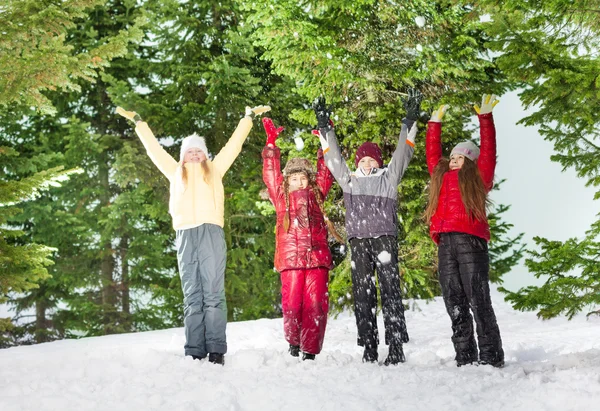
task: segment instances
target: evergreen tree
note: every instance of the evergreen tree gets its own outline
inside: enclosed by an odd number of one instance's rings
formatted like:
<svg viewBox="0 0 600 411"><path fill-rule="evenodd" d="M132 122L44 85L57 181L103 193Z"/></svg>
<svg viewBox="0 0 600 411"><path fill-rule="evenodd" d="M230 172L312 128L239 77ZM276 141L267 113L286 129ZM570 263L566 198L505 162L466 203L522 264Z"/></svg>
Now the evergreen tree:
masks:
<svg viewBox="0 0 600 411"><path fill-rule="evenodd" d="M106 39L97 46L75 54L65 40L66 34L84 14L84 10L98 4L99 0L65 1L58 5L50 1L7 0L0 9L0 24L3 28L3 39L0 43L0 155L3 167L0 173L0 269L0 303L6 302L8 296L33 291L41 280L48 277L47 266L51 264L50 256L52 249L45 245L40 245L30 240L27 224L22 223L26 216L14 204L38 197L41 191L51 186L57 186L77 170L62 171L63 165L44 168L55 155L34 150L33 156L23 152L23 147L31 136L20 133L29 126L37 114L30 107L42 113L56 113L47 95L50 90L75 91L79 89L75 79L90 81L97 75L97 70L107 66L111 59L125 52L123 42L127 35L126 31L111 39ZM0 326L0 345L11 344L9 330L16 331L8 319L2 319ZM26 209L32 202L27 202L22 205ZM17 331L13 336L23 334Z"/></svg>
<svg viewBox="0 0 600 411"><path fill-rule="evenodd" d="M476 101L484 91L500 94L514 87L515 82L506 78L498 68L487 44L490 38L485 32L480 12L467 2L425 1L402 3L365 0L355 2L263 0L243 2L250 14L248 21L254 29L254 44L266 49L262 57L271 62L274 72L295 81L295 90L306 103L323 94L334 106L334 122L348 161L362 141L374 141L382 147L385 158L390 158L396 144L404 111L400 97L410 87L418 87L427 96L422 108L429 111L443 102L453 107L452 115L444 124L444 150L448 153L452 146L471 134L469 122L473 115L471 103ZM407 296L425 298L440 294L436 272L437 253L421 217L426 203L425 189L429 178L425 161L424 138L421 132L415 155L400 187L399 206L399 245L403 281ZM493 279L497 281L519 259L521 250L515 249L521 238L505 239L506 224L497 218L505 208L501 206L491 218L494 231L491 249ZM332 301L339 306L350 306L350 267L347 261L335 270L330 286ZM304 124L314 124L314 116L307 105L292 112L291 118ZM331 194L336 212L329 212L342 223L341 192L335 191ZM307 147L311 151L318 143L313 140Z"/></svg>
<svg viewBox="0 0 600 411"><path fill-rule="evenodd" d="M506 75L523 87L520 98L525 107L536 107L536 112L520 121L527 126L539 126L541 136L554 144L555 153L550 159L561 164L563 169L574 168L579 177L586 179L586 185L600 186L600 148L595 142L600 135L600 114L598 110L600 103L600 63L597 46L600 42L600 4L597 0L553 1L515 1L501 5L493 1L481 2L492 19L485 28L491 37L490 48L502 53L498 59L498 65ZM519 310L538 310L539 317L548 319L565 313L570 319L579 311L597 310L600 303L600 276L596 262L600 243L600 221L595 221L582 239L573 238L563 242L539 237L533 237L540 251L531 251L525 265L537 277L546 278L545 285L524 287L516 292L507 291L507 299ZM600 197L599 191L594 198Z"/></svg>

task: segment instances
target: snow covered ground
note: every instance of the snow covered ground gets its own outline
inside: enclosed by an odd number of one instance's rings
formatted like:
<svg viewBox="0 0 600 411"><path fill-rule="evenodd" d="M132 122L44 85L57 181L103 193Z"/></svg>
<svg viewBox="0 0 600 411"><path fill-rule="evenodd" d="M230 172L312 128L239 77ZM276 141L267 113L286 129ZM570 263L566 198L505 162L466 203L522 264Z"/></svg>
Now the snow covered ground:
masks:
<svg viewBox="0 0 600 411"><path fill-rule="evenodd" d="M288 355L280 318L228 324L229 351L224 367L183 357L183 329L177 329L65 341L0 350L0 410L204 410L361 410L503 410L596 410L600 401L600 319L577 318L570 322L560 319L542 322L534 314L513 311L496 291L493 296L504 343L506 367L500 370L487 366L456 367L453 361L449 322L440 298L430 303L417 302L420 310L406 312L411 342L405 345L407 363L389 367L361 363L362 350L355 345L356 331L353 316L346 314L329 321L323 352L315 362L302 362ZM388 349L380 347L380 361L384 360ZM380 316L380 333L384 329Z"/></svg>

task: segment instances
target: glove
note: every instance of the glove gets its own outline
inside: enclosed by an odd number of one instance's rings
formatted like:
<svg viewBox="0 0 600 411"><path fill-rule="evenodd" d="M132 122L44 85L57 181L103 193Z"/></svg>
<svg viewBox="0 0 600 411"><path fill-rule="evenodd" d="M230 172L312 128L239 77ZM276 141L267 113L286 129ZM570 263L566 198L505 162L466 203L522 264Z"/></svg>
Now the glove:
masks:
<svg viewBox="0 0 600 411"><path fill-rule="evenodd" d="M433 122L437 122L440 123L446 111L447 111L450 106L448 105L441 105L439 108L432 113L429 121Z"/></svg>
<svg viewBox="0 0 600 411"><path fill-rule="evenodd" d="M316 116L317 120L318 127L319 129L326 128L330 125L330 117L332 113L331 106L326 106L326 101L324 97L317 97L314 101L312 106Z"/></svg>
<svg viewBox="0 0 600 411"><path fill-rule="evenodd" d="M245 111L245 116L253 118L271 110L271 107L267 105L262 105L251 108L248 106L246 106Z"/></svg>
<svg viewBox="0 0 600 411"><path fill-rule="evenodd" d="M133 111L128 111L124 110L121 106L116 108L116 113L122 116L131 121L135 124L140 121L142 121L141 117L135 112Z"/></svg>
<svg viewBox="0 0 600 411"><path fill-rule="evenodd" d="M423 96L418 90L414 89L410 89L408 93L408 97L403 99L404 107L407 113L405 117L409 120L415 121L419 118L420 114L420 106Z"/></svg>
<svg viewBox="0 0 600 411"><path fill-rule="evenodd" d="M415 140L418 130L417 126L417 122L414 122L411 128L408 133L407 138L407 143L413 147L415 146Z"/></svg>
<svg viewBox="0 0 600 411"><path fill-rule="evenodd" d="M482 102L481 107L475 104L474 108L478 115L479 114L484 114L491 113L493 109L499 102L499 101L495 95L484 94L482 97Z"/></svg>
<svg viewBox="0 0 600 411"><path fill-rule="evenodd" d="M271 118L265 117L262 120L265 131L267 136L266 145L271 145L276 146L276 140L278 136L284 129L283 127L276 128Z"/></svg>

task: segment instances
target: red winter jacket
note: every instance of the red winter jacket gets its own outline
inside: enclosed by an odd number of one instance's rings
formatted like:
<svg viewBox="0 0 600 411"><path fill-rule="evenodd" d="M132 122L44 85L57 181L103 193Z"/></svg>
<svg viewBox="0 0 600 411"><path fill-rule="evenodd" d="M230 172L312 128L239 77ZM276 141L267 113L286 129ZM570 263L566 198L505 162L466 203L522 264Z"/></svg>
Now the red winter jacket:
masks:
<svg viewBox="0 0 600 411"><path fill-rule="evenodd" d="M290 225L287 233L283 227L283 221L286 209L286 204L282 185L283 179L280 164L280 148L266 146L262 151L263 163L263 179L268 189L270 200L275 205L277 219L276 232L275 267L279 272L290 269L304 269L322 267L332 269L332 259L328 244L328 233L325 221L316 199L313 191L310 187L294 191L289 193L289 211ZM319 149L317 166L316 183L324 198L330 189L334 178L324 163L322 150Z"/></svg>
<svg viewBox="0 0 600 411"><path fill-rule="evenodd" d="M453 170L445 173L440 193L437 209L431 220L430 227L430 235L435 243L439 244L439 234L446 232L460 232L477 236L489 241L490 237L489 221L471 220L467 214L461 197L458 176L458 170ZM478 115L480 124L480 155L477 161L477 165L485 187L488 192L492 189L496 162L496 136L492 113ZM427 163L430 175L432 175L435 167L442 157L441 132L441 122L429 122L426 137L426 151Z"/></svg>

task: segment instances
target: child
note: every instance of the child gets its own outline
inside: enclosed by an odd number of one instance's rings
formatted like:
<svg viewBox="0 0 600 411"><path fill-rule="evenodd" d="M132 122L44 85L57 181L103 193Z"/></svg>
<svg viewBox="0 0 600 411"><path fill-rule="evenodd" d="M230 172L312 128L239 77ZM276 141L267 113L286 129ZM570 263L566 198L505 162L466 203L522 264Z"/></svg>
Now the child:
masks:
<svg viewBox="0 0 600 411"><path fill-rule="evenodd" d="M329 271L332 267L332 258L328 245L328 229L341 241L330 222L325 218L323 210L323 202L333 182L333 177L324 164L322 150L318 151L317 172L315 176L311 163L307 159L293 158L288 161L282 173L280 167L280 149L275 145L277 137L283 128L275 128L271 119L264 117L263 122L267 136L267 141L262 153L263 163L263 179L267 187L270 199L275 206L277 219L276 232L275 267L280 273L282 284L282 305L285 337L289 344L289 353L296 358L302 350L302 360L314 360L316 355L321 352L328 314L328 281Z"/></svg>
<svg viewBox="0 0 600 411"><path fill-rule="evenodd" d="M117 113L136 123L136 131L150 158L157 167L170 180L170 195L169 208L176 234L177 256L184 298L185 355L200 360L208 356L211 363L224 365L224 355L227 351L226 334L227 313L224 286L224 278L226 259L226 247L223 229L224 221L224 189L222 181L224 175L240 152L243 144L251 129L253 116L269 110L268 105L252 108L246 107L246 112L228 142L214 159L210 160L204 138L194 135L185 138L181 146L179 162L174 159L161 147L148 126L136 113L117 108Z"/></svg>
<svg viewBox="0 0 600 411"><path fill-rule="evenodd" d="M447 311L451 319L453 334L452 339L455 350L457 367L478 361L478 353L473 331L473 317L475 318L479 347L479 359L481 363L501 367L505 364L500 334L489 293L489 259L487 243L491 237L486 214L487 195L492 188L496 161L496 143L492 109L498 102L495 96L483 95L481 108L475 106L480 124L481 149L469 141L460 143L453 148L449 160L442 157L441 134L441 120L447 108L443 105L433 113L428 125L426 140L426 153L428 169L431 176L429 202L425 215L430 227L431 238L438 246L439 279Z"/></svg>
<svg viewBox="0 0 600 411"><path fill-rule="evenodd" d="M317 118L326 163L342 189L346 208L345 224L351 249L352 260L351 265L355 314L358 332L358 345L364 347L363 362L377 362L379 341L376 316L377 294L374 274L376 269L379 282L385 328L385 343L389 345L389 353L384 365L394 365L405 361L403 344L409 340L407 332L401 293L398 262L397 225L397 209L398 185L414 153L414 140L417 130L416 123L420 110L421 93L411 92L405 104L408 110L407 116L404 120L397 147L388 168L383 168L382 153L376 143L367 142L360 146L355 157L356 172L351 173L341 153L334 130L330 123L330 111L321 97L313 105Z"/></svg>

